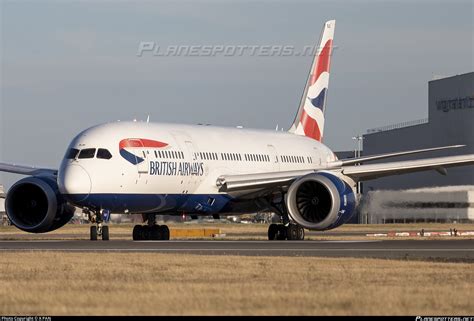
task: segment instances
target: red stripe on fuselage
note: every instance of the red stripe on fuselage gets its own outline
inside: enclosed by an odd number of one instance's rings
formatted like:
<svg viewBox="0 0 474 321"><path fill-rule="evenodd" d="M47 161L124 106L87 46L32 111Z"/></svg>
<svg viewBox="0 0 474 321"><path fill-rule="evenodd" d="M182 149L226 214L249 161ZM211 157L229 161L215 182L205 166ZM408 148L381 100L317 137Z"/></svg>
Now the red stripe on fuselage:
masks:
<svg viewBox="0 0 474 321"><path fill-rule="evenodd" d="M324 71L329 72L330 68L330 61L332 49L332 39L329 39L326 43L318 56L312 75L310 82L310 86L314 84L319 77Z"/></svg>
<svg viewBox="0 0 474 321"><path fill-rule="evenodd" d="M308 115L304 109L303 110L301 118L301 123L303 127L305 135L306 136L314 139L318 141L321 141L321 134L319 126L316 120L312 118Z"/></svg>
<svg viewBox="0 0 474 321"><path fill-rule="evenodd" d="M155 148L159 148L168 146L168 144L166 143L161 142L147 139L137 138L128 138L120 141L119 145L119 149L125 148L128 147L139 147L143 148L144 147Z"/></svg>

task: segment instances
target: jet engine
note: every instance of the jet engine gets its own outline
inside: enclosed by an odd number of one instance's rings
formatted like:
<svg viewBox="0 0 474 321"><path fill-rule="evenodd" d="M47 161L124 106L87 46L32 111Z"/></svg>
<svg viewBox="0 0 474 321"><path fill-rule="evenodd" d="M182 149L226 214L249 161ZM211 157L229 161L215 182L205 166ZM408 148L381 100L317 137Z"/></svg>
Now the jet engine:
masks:
<svg viewBox="0 0 474 321"><path fill-rule="evenodd" d="M328 172L321 171L303 176L298 179L290 185L286 198L286 203L290 217L298 224L310 230L326 230L334 228L343 224L349 220L355 211L357 200L353 188L349 184L350 178L342 176L340 177Z"/></svg>
<svg viewBox="0 0 474 321"><path fill-rule="evenodd" d="M34 233L42 233L52 231L61 227L67 223L74 215L74 207L68 205L60 193L55 179L47 177L27 177L15 183L9 190L6 196L5 203L6 212L12 224L24 231Z"/></svg>

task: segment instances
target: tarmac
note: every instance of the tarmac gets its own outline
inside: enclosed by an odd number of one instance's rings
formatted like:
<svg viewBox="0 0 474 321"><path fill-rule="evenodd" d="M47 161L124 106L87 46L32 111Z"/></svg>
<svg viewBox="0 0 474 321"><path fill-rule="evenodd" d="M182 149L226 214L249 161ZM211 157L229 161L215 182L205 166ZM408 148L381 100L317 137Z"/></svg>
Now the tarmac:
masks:
<svg viewBox="0 0 474 321"><path fill-rule="evenodd" d="M452 261L474 262L474 240L469 239L425 240L370 240L348 241L339 240L323 241L254 241L240 240L236 241L216 240L200 240L142 241L121 240L101 241L77 240L0 240L0 252L13 251L51 251L74 252L141 252L164 253L180 253L210 255L236 255L259 256L297 256L330 257L380 258L391 259L414 259Z"/></svg>

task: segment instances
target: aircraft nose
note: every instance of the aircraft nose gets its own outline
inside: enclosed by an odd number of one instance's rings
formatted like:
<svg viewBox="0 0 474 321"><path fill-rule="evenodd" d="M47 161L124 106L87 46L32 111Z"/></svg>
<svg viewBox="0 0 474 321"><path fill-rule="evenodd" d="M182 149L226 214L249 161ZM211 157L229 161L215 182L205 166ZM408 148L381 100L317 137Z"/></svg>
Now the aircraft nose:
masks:
<svg viewBox="0 0 474 321"><path fill-rule="evenodd" d="M65 194L67 198L74 202L78 202L83 201L87 198L91 190L91 180L89 175L85 169L81 166L77 164L71 164L66 167L60 180L60 189L61 193Z"/></svg>

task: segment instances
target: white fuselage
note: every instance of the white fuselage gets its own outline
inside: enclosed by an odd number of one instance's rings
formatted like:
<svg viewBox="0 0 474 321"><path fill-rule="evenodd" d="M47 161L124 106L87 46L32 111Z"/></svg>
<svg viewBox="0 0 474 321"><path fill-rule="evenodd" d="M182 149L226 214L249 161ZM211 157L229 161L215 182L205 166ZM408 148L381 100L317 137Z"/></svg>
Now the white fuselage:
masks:
<svg viewBox="0 0 474 321"><path fill-rule="evenodd" d="M110 210L114 213L186 213L207 214L233 210L229 205L236 196L220 192L216 183L218 176L311 169L324 167L327 163L335 160L335 156L329 148L313 139L284 132L236 128L229 128L201 125L185 125L162 123L130 122L116 122L96 126L81 132L71 143L58 173L58 182L61 193L65 195L71 203L81 207ZM110 153L109 158L98 158L99 147L103 157L105 149ZM97 149L87 155L80 152L85 149ZM67 154L73 149L72 156ZM75 150L80 151L74 156Z"/></svg>

